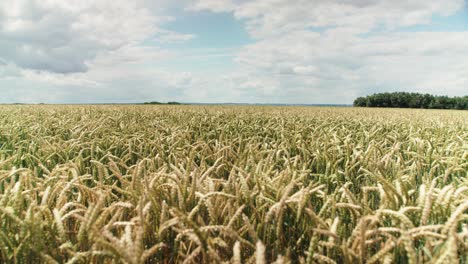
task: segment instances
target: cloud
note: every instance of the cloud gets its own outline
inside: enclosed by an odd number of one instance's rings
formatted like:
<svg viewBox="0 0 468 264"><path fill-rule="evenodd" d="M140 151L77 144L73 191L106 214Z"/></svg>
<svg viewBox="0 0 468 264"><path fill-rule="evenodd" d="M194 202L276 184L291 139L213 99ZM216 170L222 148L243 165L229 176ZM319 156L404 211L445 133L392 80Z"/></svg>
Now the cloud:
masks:
<svg viewBox="0 0 468 264"><path fill-rule="evenodd" d="M382 27L386 29L393 29L398 27L429 23L433 15L449 16L464 6L464 0L435 0L431 1L419 0L408 1L400 0L389 1L385 0L320 0L316 1L304 0L259 0L253 1L219 0L198 0L192 5L192 9L199 10L210 10L214 12L232 12L236 18L244 21L248 30L253 37L260 38L271 36L278 36L291 31L313 28L342 27L352 28L360 33L366 33L377 27Z"/></svg>
<svg viewBox="0 0 468 264"><path fill-rule="evenodd" d="M173 100L194 102L343 103L351 103L354 97L374 92L403 90L453 95L466 94L468 65L468 32L404 32L408 26L425 25L429 29L434 17L450 16L465 7L462 0L407 1L399 0L201 0L159 1L137 0L90 0L70 1L48 0L14 0L0 2L0 79L2 87L3 100L33 102L140 102L150 100L166 101ZM190 12L208 11L231 13L251 36L251 44L219 50L211 47L192 48L180 44L198 37L192 33L179 33L166 28L167 24ZM234 65L226 65L232 57Z"/></svg>
<svg viewBox="0 0 468 264"><path fill-rule="evenodd" d="M121 66L116 69L103 68L91 69L85 73L62 74L43 71L17 69L18 74L2 77L2 70L0 66L0 80L2 84L2 95L0 99L0 103L16 102L31 103L131 103L138 103L155 100L162 101L169 101L173 100L184 101L182 94L192 86L193 77L190 72L175 73L156 69L142 69L138 71L128 71L132 68L128 64L127 67Z"/></svg>
<svg viewBox="0 0 468 264"><path fill-rule="evenodd" d="M378 89L401 90L410 90L440 94L461 95L468 84L464 72L468 72L468 43L462 40L468 39L468 32L446 32L392 33L368 37L355 37L342 36L327 32L320 34L313 32L302 32L295 34L288 34L281 38L274 38L259 41L244 48L238 55L237 61L244 67L265 75L269 74L274 78L281 80L283 89L287 90L293 87L310 87L310 93L319 93L328 94L328 101L333 100L340 93L345 92L350 96L345 100L349 102L357 95ZM332 88L340 88L334 93Z"/></svg>
<svg viewBox="0 0 468 264"><path fill-rule="evenodd" d="M118 48L120 49L104 51L96 55L96 56L93 60L86 63L87 67L94 69L100 67L112 67L110 68L121 66L125 64L135 64L158 61L169 59L175 55L173 52L156 47L150 46L144 46L129 45Z"/></svg>
<svg viewBox="0 0 468 264"><path fill-rule="evenodd" d="M14 65L5 63L0 60L0 80L7 79L9 79L15 77L21 76L21 71Z"/></svg>
<svg viewBox="0 0 468 264"><path fill-rule="evenodd" d="M88 68L88 63L104 53L111 53L130 46L136 46L143 41L149 38L159 38L166 42L175 41L183 41L194 37L161 29L161 25L171 20L168 16L154 14L138 1L116 0L88 0L72 1L50 0L14 0L0 2L0 57L4 60L13 63L22 68L61 73L87 72Z"/></svg>
<svg viewBox="0 0 468 264"><path fill-rule="evenodd" d="M25 70L21 70L21 77L27 80L32 81L39 83L39 82L48 84L56 86L79 86L92 87L96 87L100 85L98 82L91 80L87 79L83 74L73 74L51 73L47 71Z"/></svg>
<svg viewBox="0 0 468 264"><path fill-rule="evenodd" d="M193 10L197 11L202 10L209 10L215 12L230 12L236 9L237 5L240 2L235 2L232 0L198 0L188 6L187 10Z"/></svg>
<svg viewBox="0 0 468 264"><path fill-rule="evenodd" d="M158 35L156 39L155 38L156 42L165 43L178 43L188 41L196 37L195 35L191 34L183 34L171 31L161 29L159 30L158 31Z"/></svg>
<svg viewBox="0 0 468 264"><path fill-rule="evenodd" d="M191 6L196 10L210 10L214 12L230 12L243 23L255 42L242 48L235 59L244 75L253 78L261 78L263 82L252 80L247 82L250 86L244 86L242 81L238 82L238 89L249 87L251 95L262 94L260 86L271 87L274 82L274 97L264 94L264 99L302 103L350 103L357 96L373 92L403 90L440 94L457 95L466 93L467 79L463 73L468 70L468 44L463 39L468 39L468 32L401 32L401 29L409 26L429 24L434 16L450 16L465 6L463 0L403 1L336 0L332 1L284 0L268 0L246 1L226 0L222 1L200 0Z"/></svg>

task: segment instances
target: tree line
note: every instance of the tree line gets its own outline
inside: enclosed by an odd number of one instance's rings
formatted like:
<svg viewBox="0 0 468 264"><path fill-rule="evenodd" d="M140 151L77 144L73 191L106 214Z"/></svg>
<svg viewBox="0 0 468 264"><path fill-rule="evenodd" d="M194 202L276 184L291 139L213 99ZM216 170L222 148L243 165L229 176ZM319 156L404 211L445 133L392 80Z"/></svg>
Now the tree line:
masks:
<svg viewBox="0 0 468 264"><path fill-rule="evenodd" d="M162 103L157 101L152 101L150 102L145 102L142 104L149 105L147 104L154 105L164 104L173 105L180 105L181 103L173 101L170 101L166 103Z"/></svg>
<svg viewBox="0 0 468 264"><path fill-rule="evenodd" d="M404 92L395 92L391 93L378 93L363 97L358 97L352 105L360 107L383 107L406 108L442 109L451 109L468 110L468 96L459 97L437 96L429 94L412 93Z"/></svg>

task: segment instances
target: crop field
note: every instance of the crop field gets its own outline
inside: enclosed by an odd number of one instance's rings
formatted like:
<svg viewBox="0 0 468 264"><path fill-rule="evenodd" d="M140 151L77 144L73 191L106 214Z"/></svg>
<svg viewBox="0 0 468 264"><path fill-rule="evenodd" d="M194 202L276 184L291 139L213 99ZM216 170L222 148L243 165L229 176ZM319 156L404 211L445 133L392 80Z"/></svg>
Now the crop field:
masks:
<svg viewBox="0 0 468 264"><path fill-rule="evenodd" d="M305 107L232 106L129 106L0 106L0 263L466 263L468 258L468 111Z"/></svg>

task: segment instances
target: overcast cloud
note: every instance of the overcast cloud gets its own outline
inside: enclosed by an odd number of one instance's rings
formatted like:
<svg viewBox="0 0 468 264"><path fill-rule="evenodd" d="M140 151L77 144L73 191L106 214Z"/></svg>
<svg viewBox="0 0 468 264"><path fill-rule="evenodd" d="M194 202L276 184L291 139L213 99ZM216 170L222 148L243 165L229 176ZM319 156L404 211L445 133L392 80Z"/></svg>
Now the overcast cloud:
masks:
<svg viewBox="0 0 468 264"><path fill-rule="evenodd" d="M401 1L353 0L264 0L246 1L226 0L170 1L84 0L76 1L54 0L7 0L0 3L0 102L51 103L141 102L149 100L197 102L300 103L351 103L356 96L385 91L411 91L455 96L468 94L468 17L462 20L467 8L464 0ZM203 36L203 32L180 32L170 26L184 17L198 13L202 15L226 15L246 31L249 37L248 43L230 48L229 52L208 46L192 48L192 43ZM224 67L206 66L211 62L222 63ZM221 38L230 32L219 32Z"/></svg>

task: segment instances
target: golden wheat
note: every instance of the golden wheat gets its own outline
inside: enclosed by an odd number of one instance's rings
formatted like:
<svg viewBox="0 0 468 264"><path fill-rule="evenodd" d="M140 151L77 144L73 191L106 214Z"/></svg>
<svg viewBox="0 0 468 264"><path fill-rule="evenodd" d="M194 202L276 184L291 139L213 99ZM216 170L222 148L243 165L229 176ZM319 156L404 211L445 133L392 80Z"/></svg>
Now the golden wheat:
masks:
<svg viewBox="0 0 468 264"><path fill-rule="evenodd" d="M393 263L463 263L468 261L468 112L461 111L344 108L192 106L0 106L0 263Z"/></svg>

